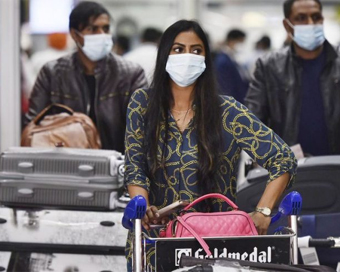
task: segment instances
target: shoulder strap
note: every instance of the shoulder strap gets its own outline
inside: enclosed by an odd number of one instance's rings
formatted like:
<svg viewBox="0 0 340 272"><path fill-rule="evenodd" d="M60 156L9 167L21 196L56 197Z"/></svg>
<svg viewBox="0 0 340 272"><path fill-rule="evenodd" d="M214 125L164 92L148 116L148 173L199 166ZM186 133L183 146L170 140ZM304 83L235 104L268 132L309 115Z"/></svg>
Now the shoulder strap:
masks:
<svg viewBox="0 0 340 272"><path fill-rule="evenodd" d="M56 103L54 103L48 106L44 109L34 118L33 122L37 125L44 119L44 117L53 113L58 113L65 112L71 115L73 115L73 110L70 108L64 105Z"/></svg>
<svg viewBox="0 0 340 272"><path fill-rule="evenodd" d="M177 218L177 219L182 225L184 227L194 236L203 248L207 255L209 256L213 255L212 254L209 249L209 247L205 241L183 220L179 215Z"/></svg>

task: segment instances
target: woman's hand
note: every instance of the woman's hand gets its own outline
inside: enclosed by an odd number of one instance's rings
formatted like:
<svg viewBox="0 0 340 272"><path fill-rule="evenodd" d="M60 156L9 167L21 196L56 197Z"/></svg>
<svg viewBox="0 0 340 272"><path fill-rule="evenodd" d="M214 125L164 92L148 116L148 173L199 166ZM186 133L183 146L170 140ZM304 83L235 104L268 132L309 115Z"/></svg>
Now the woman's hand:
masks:
<svg viewBox="0 0 340 272"><path fill-rule="evenodd" d="M271 221L271 217L270 216L266 216L261 213L255 211L249 214L253 221L257 230L259 235L265 235L267 234L267 230Z"/></svg>
<svg viewBox="0 0 340 272"><path fill-rule="evenodd" d="M261 197L260 201L258 202L257 207L268 207L271 211L284 191L289 181L290 174L287 172L267 184L264 192ZM271 219L270 215L268 217L263 214L259 212L253 212L249 214L253 220L256 227L259 235L265 235L269 226Z"/></svg>
<svg viewBox="0 0 340 272"><path fill-rule="evenodd" d="M158 209L154 206L149 206L146 211L146 213L143 219L142 220L142 225L146 230L150 230L150 225L160 223L164 225L165 224L169 221L169 217L167 216L165 216L161 218L158 212Z"/></svg>

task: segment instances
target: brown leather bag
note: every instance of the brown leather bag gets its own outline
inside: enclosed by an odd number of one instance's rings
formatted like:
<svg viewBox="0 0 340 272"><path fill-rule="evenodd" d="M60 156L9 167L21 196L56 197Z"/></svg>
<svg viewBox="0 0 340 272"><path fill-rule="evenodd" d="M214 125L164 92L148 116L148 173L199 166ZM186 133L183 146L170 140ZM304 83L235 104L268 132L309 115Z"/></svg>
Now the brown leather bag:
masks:
<svg viewBox="0 0 340 272"><path fill-rule="evenodd" d="M47 107L28 124L24 130L21 137L21 146L40 147L63 147L82 148L101 149L101 144L99 134L91 118L84 114L83 113L75 112L70 108L64 105L58 104L52 104ZM52 114L56 112L58 114Z"/></svg>

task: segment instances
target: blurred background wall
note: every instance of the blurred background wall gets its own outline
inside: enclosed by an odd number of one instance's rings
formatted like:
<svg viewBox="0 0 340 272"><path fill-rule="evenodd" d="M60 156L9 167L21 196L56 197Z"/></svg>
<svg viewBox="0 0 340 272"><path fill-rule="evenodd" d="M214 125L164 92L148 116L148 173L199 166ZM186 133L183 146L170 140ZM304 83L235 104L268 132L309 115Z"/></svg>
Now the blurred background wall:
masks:
<svg viewBox="0 0 340 272"><path fill-rule="evenodd" d="M280 48L285 40L285 31L282 25L283 14L282 7L283 0L169 0L94 0L106 6L113 18L114 34L130 36L134 46L141 30L149 26L153 26L163 30L178 19L185 18L198 20L202 25L209 35L213 46L217 46L225 37L227 31L232 28L240 28L246 32L248 37L246 43L251 45L264 34L271 36L273 48ZM68 31L68 15L73 5L82 0L23 0L26 6L28 14L28 18L33 40L33 51L44 49L47 45L44 33L60 31ZM340 19L339 13L340 2L336 0L323 0L325 23L325 31L327 39L334 44L340 43Z"/></svg>

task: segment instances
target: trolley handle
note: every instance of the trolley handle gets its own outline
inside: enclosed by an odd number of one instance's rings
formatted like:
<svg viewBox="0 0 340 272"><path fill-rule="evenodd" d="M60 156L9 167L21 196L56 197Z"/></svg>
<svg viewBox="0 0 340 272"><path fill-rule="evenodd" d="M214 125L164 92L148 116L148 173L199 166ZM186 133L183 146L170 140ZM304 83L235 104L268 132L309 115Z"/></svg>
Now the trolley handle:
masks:
<svg viewBox="0 0 340 272"><path fill-rule="evenodd" d="M139 195L138 195L131 199L130 201L127 205L125 209L124 214L122 220L122 224L126 229L133 230L134 226L133 222L137 219L142 219L146 213L146 209L147 205L146 200L143 196Z"/></svg>
<svg viewBox="0 0 340 272"><path fill-rule="evenodd" d="M285 196L279 205L277 214L274 215L271 219L271 224L274 223L280 219L282 215L289 216L294 215L298 215L300 212L302 208L302 199L301 194L295 191L293 191L291 192Z"/></svg>
<svg viewBox="0 0 340 272"><path fill-rule="evenodd" d="M143 267L142 262L142 226L141 219L145 216L147 204L146 199L142 195L138 195L132 198L126 207L124 213L122 220L122 225L126 228L130 230L134 230L133 256L132 270L135 272L141 272Z"/></svg>
<svg viewBox="0 0 340 272"><path fill-rule="evenodd" d="M312 247L333 247L335 246L335 242L334 240L326 239L309 239L309 246Z"/></svg>
<svg viewBox="0 0 340 272"><path fill-rule="evenodd" d="M299 237L298 239L298 243L300 248L312 247L316 247L316 248L320 247L323 248L327 248L340 247L340 237L335 237L321 238L313 238L310 236L305 236L303 237Z"/></svg>
<svg viewBox="0 0 340 272"><path fill-rule="evenodd" d="M320 247L327 248L334 247L335 245L335 241L331 239L312 239L312 237L309 241L309 247Z"/></svg>

